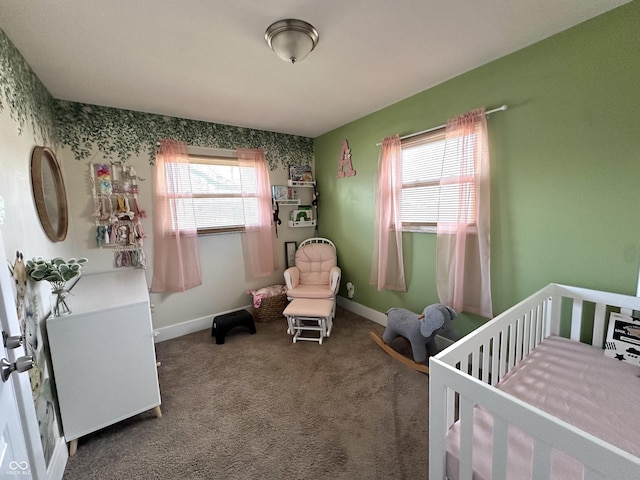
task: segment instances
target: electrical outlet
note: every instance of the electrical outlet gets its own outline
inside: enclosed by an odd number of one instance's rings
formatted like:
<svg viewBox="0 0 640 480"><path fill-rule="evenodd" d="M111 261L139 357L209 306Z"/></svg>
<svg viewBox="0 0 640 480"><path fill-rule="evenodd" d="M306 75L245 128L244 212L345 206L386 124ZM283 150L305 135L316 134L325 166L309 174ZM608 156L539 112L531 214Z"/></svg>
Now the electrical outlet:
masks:
<svg viewBox="0 0 640 480"><path fill-rule="evenodd" d="M351 299L353 299L355 294L355 287L353 283L352 282L348 282L346 285L348 298Z"/></svg>

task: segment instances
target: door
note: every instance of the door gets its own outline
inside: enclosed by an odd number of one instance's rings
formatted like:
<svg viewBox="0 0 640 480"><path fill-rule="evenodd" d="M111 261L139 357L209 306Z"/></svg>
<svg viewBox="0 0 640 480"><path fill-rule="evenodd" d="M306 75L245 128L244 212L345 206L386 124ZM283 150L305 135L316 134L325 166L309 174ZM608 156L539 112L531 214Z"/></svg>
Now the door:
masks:
<svg viewBox="0 0 640 480"><path fill-rule="evenodd" d="M0 478L9 478L32 479L31 470L19 414L12 377L7 382L0 382ZM6 359L6 349L4 353Z"/></svg>
<svg viewBox="0 0 640 480"><path fill-rule="evenodd" d="M13 372L5 382L0 377L0 479L32 479L39 466L34 465L33 457L27 449L25 433L23 429L21 409L16 396L17 391L28 387L30 391L28 374ZM7 265L2 234L0 230L0 329L10 336L19 336L20 332L16 310L12 282ZM10 363L14 362L25 353L22 347L11 349L5 348L4 340L0 338L0 359L6 359Z"/></svg>

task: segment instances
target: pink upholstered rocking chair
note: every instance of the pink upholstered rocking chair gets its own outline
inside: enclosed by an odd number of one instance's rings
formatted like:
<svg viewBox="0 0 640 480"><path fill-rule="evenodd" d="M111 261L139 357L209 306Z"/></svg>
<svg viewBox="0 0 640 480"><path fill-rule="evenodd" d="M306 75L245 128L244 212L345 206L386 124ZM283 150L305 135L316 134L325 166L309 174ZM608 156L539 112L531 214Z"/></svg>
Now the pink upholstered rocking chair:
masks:
<svg viewBox="0 0 640 480"><path fill-rule="evenodd" d="M334 305L332 316L335 317L335 300L339 288L341 276L341 270L337 265L337 257L335 245L329 239L318 237L313 237L302 242L296 252L295 259L295 265L285 270L284 275L287 288L287 297L291 300L299 298L312 299L327 299L332 300Z"/></svg>

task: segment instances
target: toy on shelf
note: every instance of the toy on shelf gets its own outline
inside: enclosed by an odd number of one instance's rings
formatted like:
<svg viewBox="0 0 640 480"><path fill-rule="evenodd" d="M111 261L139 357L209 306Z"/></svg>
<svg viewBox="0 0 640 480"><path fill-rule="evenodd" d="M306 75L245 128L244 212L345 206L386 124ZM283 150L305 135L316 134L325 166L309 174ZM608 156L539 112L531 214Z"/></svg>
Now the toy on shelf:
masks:
<svg viewBox="0 0 640 480"><path fill-rule="evenodd" d="M313 184L314 181L311 166L301 165L290 165L289 168L289 186L305 185L309 186Z"/></svg>
<svg viewBox="0 0 640 480"><path fill-rule="evenodd" d="M296 209L292 210L290 216L289 225L290 227L311 226L315 226L316 222L313 216L313 209L312 205L299 205Z"/></svg>
<svg viewBox="0 0 640 480"><path fill-rule="evenodd" d="M302 227L317 226L317 203L318 193L310 166L289 166L289 174L288 185L272 185L273 218L276 225L276 235L277 233L277 226L281 224L280 215L280 210L281 206L293 206L294 210L291 211L287 225L290 227ZM301 205L300 190L298 190L306 187L313 188L310 205ZM309 201L307 194L305 201Z"/></svg>

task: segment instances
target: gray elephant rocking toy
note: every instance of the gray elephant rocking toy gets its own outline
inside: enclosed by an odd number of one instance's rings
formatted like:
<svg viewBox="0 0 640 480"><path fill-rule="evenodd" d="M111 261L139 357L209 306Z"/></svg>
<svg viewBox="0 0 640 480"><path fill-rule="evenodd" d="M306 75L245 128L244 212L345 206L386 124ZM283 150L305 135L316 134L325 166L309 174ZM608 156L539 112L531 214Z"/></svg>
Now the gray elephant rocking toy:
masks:
<svg viewBox="0 0 640 480"><path fill-rule="evenodd" d="M402 308L392 308L387 311L387 326L382 338L370 331L371 338L386 352L397 360L414 369L424 373L429 373L429 367L423 363L427 360L428 351L436 350L435 339L438 330L442 329L446 321L453 320L457 315L454 310L442 304L433 304L426 307L421 315ZM408 340L411 346L413 362L392 348L389 344L399 336Z"/></svg>

